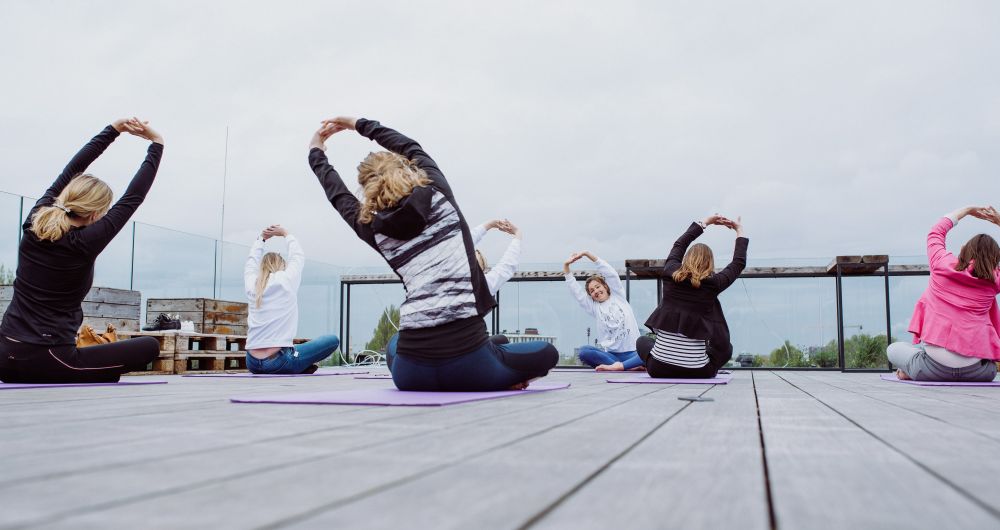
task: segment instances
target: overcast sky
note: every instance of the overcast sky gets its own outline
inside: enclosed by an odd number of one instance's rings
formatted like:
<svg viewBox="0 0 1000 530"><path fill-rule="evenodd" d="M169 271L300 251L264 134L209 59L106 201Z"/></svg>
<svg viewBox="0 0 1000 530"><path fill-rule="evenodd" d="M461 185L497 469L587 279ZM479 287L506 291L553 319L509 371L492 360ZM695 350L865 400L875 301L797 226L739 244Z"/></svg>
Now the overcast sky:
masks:
<svg viewBox="0 0 1000 530"><path fill-rule="evenodd" d="M856 253L923 254L924 234L939 215L965 203L1000 203L1000 37L1000 3L989 1L542 2L380 2L69 2L4 0L1 21L0 190L37 197L79 147L114 118L135 114L151 121L167 140L158 179L136 220L218 238L225 166L227 170L224 239L247 244L265 224L281 223L300 236L309 258L350 266L381 264L379 257L353 235L328 204L306 162L307 144L320 119L343 114L377 119L420 141L448 176L469 223L504 216L524 227L523 262L556 262L583 247L611 260L661 256L692 219L716 211L745 219L752 258L828 257ZM141 160L146 145L123 135L90 170L122 191ZM354 189L357 162L376 145L347 131L331 138L327 155ZM732 234L718 228L705 239L721 254L730 254ZM955 242L981 230L1000 237L1000 230L972 220L959 228ZM505 238L494 234L486 245L496 260Z"/></svg>

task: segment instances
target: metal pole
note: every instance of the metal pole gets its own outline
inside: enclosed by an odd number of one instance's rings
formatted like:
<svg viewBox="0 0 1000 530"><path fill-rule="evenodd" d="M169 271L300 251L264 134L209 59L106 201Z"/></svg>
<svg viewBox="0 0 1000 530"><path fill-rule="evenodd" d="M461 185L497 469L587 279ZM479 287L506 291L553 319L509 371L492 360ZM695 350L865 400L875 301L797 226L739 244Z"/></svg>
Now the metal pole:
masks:
<svg viewBox="0 0 1000 530"><path fill-rule="evenodd" d="M350 363L349 353L350 355L350 327L351 285L349 282L346 286L346 297L347 303L346 314L345 337L344 343L347 349L343 352L344 356L345 362Z"/></svg>
<svg viewBox="0 0 1000 530"><path fill-rule="evenodd" d="M887 343L887 347L892 343L891 330L890 292L889 283L889 265L887 261L884 267L885 277L884 275L885 286L885 302L887 334L886 337ZM891 363L887 361L887 368L891 368Z"/></svg>
<svg viewBox="0 0 1000 530"><path fill-rule="evenodd" d="M338 335L343 341L344 337L344 298L345 284L341 280L340 287L340 307L338 317L338 321L339 326L338 331ZM346 350L346 344L342 342L341 352L343 358L343 354Z"/></svg>
<svg viewBox="0 0 1000 530"><path fill-rule="evenodd" d="M217 240L214 242L213 257L213 298L219 298L216 294L216 290L218 282L218 270L219 254L218 249L219 243Z"/></svg>
<svg viewBox="0 0 1000 530"><path fill-rule="evenodd" d="M136 222L133 221L132 224L131 259L130 268L130 290L134 290L135 256L136 227Z"/></svg>
<svg viewBox="0 0 1000 530"><path fill-rule="evenodd" d="M23 231L21 227L23 223L24 209L24 196L20 196L19 203L19 212L18 235L18 242L20 242L23 235Z"/></svg>
<svg viewBox="0 0 1000 530"><path fill-rule="evenodd" d="M626 300L630 302L630 268L626 262L625 278L626 288Z"/></svg>
<svg viewBox="0 0 1000 530"><path fill-rule="evenodd" d="M842 291L842 276L839 262L836 266L836 292L837 314L838 351L838 360L842 373L847 370L845 359L844 338L843 306Z"/></svg>
<svg viewBox="0 0 1000 530"><path fill-rule="evenodd" d="M496 305L493 310L493 313L491 327L491 335L497 335L499 327L500 297L500 291L497 291L495 299L496 299Z"/></svg>

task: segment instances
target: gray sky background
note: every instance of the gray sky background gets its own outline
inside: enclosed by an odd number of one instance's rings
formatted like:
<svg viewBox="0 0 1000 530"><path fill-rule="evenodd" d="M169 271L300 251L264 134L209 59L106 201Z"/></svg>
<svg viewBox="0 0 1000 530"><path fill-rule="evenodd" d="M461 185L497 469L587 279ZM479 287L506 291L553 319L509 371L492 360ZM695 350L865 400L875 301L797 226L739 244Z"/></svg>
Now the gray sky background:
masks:
<svg viewBox="0 0 1000 530"><path fill-rule="evenodd" d="M226 127L230 134L224 239L243 243L261 226L279 221L301 236L310 257L345 265L381 263L376 254L357 241L328 204L305 161L307 141L320 118L342 114L373 117L418 139L447 172L469 222L504 215L522 225L526 234L525 262L553 262L584 246L612 260L661 256L691 218L715 211L744 216L754 258L827 257L844 253L921 254L923 234L939 214L963 203L995 201L1000 154L1000 46L995 34L1000 6L993 2L504 2L324 2L257 5L240 2L5 2L0 31L4 71L0 190L37 196L76 149L114 117L134 114L148 118L166 137L167 148L157 182L137 220L218 237ZM146 147L138 139L123 136L91 170L122 191ZM353 186L356 164L374 145L352 133L341 133L330 141L328 155ZM721 231L706 238L726 255L732 235ZM498 252L505 240L495 235L487 245Z"/></svg>

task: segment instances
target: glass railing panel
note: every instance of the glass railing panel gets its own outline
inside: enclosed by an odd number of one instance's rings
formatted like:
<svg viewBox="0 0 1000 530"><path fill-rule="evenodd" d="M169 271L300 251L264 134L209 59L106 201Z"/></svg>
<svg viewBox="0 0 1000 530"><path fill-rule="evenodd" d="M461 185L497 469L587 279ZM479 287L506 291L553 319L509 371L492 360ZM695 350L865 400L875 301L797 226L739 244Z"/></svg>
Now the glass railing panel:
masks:
<svg viewBox="0 0 1000 530"><path fill-rule="evenodd" d="M833 278L747 278L739 279L719 296L730 330L733 352L731 366L801 368L812 367L831 368L837 366L837 339L835 282Z"/></svg>
<svg viewBox="0 0 1000 530"><path fill-rule="evenodd" d="M856 277L848 276L843 278L843 312L845 364L847 369L874 369L887 367L886 349L888 345L885 283L884 277L876 276Z"/></svg>

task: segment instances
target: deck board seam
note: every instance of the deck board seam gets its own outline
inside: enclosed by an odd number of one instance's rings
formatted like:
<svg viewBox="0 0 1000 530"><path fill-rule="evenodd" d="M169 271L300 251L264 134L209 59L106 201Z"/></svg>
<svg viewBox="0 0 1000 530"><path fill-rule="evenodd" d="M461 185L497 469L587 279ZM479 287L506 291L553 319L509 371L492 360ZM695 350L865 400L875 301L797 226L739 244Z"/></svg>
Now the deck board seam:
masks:
<svg viewBox="0 0 1000 530"><path fill-rule="evenodd" d="M777 530L778 526L776 513L773 500L773 496L764 434L762 423L759 399L754 374L751 372L751 381L754 395L756 416L757 422L762 464L763 468L763 475L768 513L769 523L771 530Z"/></svg>
<svg viewBox="0 0 1000 530"><path fill-rule="evenodd" d="M637 446L650 437L675 417L692 405L694 402L688 402L668 416L662 421L595 470L538 512L522 524L518 526L518 530L525 530L532 527L541 521L576 493L603 473L615 463L632 451ZM712 389L717 385L712 385L699 393L699 398Z"/></svg>
<svg viewBox="0 0 1000 530"><path fill-rule="evenodd" d="M373 487L345 498L336 500L295 515L254 528L258 530L272 530L304 521L321 514L412 482L418 479L444 471L459 464L464 463L506 446L514 445L584 419L597 413L621 406L635 400L666 390L666 388L659 388L614 404L579 415L571 419L503 443L499 445L492 446L455 460Z"/></svg>

